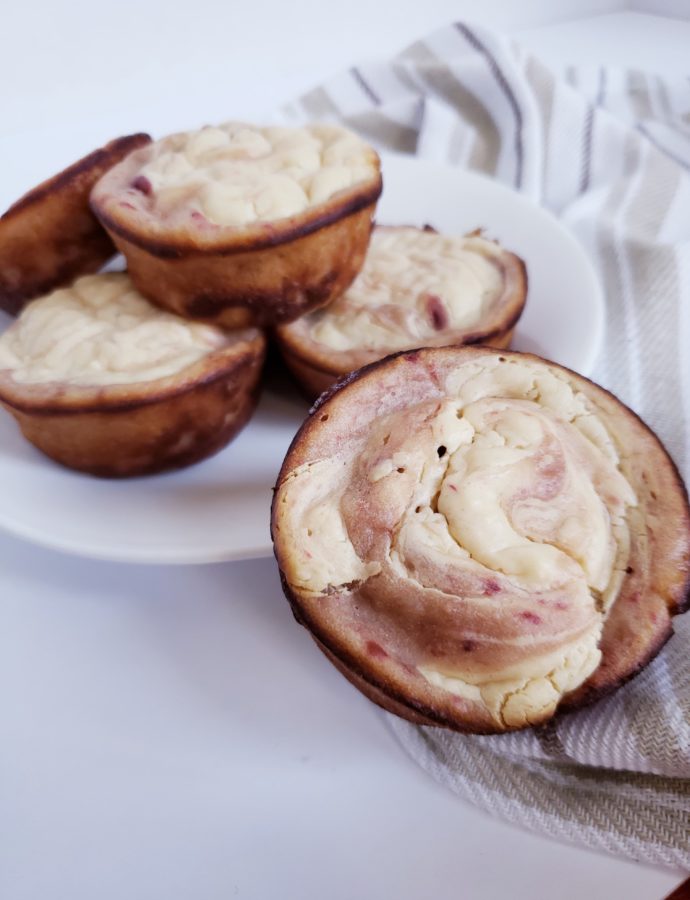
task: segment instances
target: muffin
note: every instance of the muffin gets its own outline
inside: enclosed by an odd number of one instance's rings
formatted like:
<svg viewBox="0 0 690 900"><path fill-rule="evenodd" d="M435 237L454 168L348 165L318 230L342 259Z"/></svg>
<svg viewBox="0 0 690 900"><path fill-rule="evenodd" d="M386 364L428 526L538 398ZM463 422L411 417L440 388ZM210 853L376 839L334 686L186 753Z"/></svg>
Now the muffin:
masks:
<svg viewBox="0 0 690 900"><path fill-rule="evenodd" d="M27 193L0 217L0 308L13 315L19 312L27 301L69 283L79 276L96 271L116 253L113 243L89 208L89 196L92 188L101 176L133 150L150 142L150 136L143 134L135 134L113 140Z"/></svg>
<svg viewBox="0 0 690 900"><path fill-rule="evenodd" d="M361 267L370 236L372 218L382 186L378 156L368 144L341 126L317 125L302 128L258 127L233 122L216 127L171 135L130 155L98 182L91 195L92 208L126 258L130 275L137 288L152 301L182 316L211 321L231 328L291 321L310 309L324 305L347 288Z"/></svg>
<svg viewBox="0 0 690 900"><path fill-rule="evenodd" d="M0 403L15 417L25 437L47 456L66 466L99 476L118 477L146 474L188 465L211 455L228 443L246 423L255 407L266 338L255 328L228 333L203 323L191 323L156 308L137 292L125 272L82 277L75 284L32 302L0 338Z"/></svg>
<svg viewBox="0 0 690 900"><path fill-rule="evenodd" d="M347 291L326 308L311 313L296 321L275 330L286 363L310 397L315 397L347 373L397 351L424 346L442 346L452 344L485 344L507 348L526 301L527 277L524 262L478 232L462 237L442 236L431 227L375 227L363 269Z"/></svg>
<svg viewBox="0 0 690 900"><path fill-rule="evenodd" d="M687 607L690 584L690 517L687 494L674 465L656 436L617 398L581 376L530 354L467 347L429 349L396 355L355 373L321 399L295 438L279 475L272 513L274 547L287 596L297 617L336 666L374 702L412 721L480 733L504 732L546 722L559 709L574 709L619 686L650 662L672 632L672 617Z"/></svg>

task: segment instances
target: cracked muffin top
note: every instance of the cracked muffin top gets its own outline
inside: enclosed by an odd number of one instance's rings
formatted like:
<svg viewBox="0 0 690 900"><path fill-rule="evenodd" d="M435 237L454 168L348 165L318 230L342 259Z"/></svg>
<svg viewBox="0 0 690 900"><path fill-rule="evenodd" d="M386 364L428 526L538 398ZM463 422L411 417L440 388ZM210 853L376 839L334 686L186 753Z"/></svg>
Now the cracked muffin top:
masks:
<svg viewBox="0 0 690 900"><path fill-rule="evenodd" d="M362 192L379 194L380 180L378 156L367 143L343 127L328 125L301 127L260 127L231 121L223 125L170 135L131 155L98 182L91 197L98 212L125 225L137 222L161 234L178 230L195 232L199 240L211 241L231 229L260 228L276 221L299 217L322 209L328 202Z"/></svg>
<svg viewBox="0 0 690 900"><path fill-rule="evenodd" d="M81 277L71 287L59 289L27 306L16 322L0 336L0 370L6 370L15 384L52 384L90 386L125 384L150 381L174 375L208 355L229 345L236 338L216 327L185 320L154 306L135 289L126 273L109 273Z"/></svg>

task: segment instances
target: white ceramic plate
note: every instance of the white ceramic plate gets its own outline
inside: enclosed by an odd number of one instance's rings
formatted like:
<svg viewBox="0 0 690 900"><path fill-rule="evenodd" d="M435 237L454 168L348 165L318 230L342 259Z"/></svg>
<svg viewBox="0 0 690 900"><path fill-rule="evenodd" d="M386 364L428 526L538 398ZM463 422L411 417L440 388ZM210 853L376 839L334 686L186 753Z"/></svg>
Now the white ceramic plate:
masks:
<svg viewBox="0 0 690 900"><path fill-rule="evenodd" d="M269 516L271 489L290 440L306 414L307 404L291 386L287 375L278 368L272 372L258 410L249 425L229 447L210 460L181 472L123 481L102 481L61 468L47 459L22 438L10 416L0 416L0 527L30 541L83 556L130 562L167 563L199 563L270 555ZM517 349L530 350L587 375L593 363L603 335L603 302L600 287L583 250L553 217L516 193L483 177L446 166L391 155L384 158L385 186L377 217L383 223L430 224L448 233L463 233L479 226L526 261L529 279L528 301L513 342Z"/></svg>

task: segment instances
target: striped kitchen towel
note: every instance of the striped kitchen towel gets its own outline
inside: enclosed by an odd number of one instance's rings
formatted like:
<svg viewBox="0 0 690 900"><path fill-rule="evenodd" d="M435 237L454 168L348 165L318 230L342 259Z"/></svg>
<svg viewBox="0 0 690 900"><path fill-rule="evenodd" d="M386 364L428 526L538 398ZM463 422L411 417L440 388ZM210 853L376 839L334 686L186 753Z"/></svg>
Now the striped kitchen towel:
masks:
<svg viewBox="0 0 690 900"><path fill-rule="evenodd" d="M283 112L291 120L318 119L345 122L382 149L404 152L488 173L549 208L580 238L597 268L606 293L606 336L593 376L641 414L662 438L688 482L690 473L690 80L674 84L645 72L593 67L550 70L510 41L459 22L419 40L393 59L355 67L301 97ZM542 729L502 736L465 736L389 718L393 731L407 751L437 779L470 801L507 819L546 834L648 862L690 869L690 614L676 621L677 633L654 663L629 685L590 709L565 716Z"/></svg>

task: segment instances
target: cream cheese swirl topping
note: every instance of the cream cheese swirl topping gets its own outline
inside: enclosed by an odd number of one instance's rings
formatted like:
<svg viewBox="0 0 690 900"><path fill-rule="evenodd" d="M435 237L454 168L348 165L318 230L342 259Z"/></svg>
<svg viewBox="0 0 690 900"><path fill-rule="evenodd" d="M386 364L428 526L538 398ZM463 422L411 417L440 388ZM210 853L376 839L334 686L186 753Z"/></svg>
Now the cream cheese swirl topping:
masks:
<svg viewBox="0 0 690 900"><path fill-rule="evenodd" d="M0 337L0 370L9 370L14 382L41 384L56 382L73 385L98 386L150 381L175 374L228 343L228 336L218 328L185 320L155 307L137 291L125 273L109 273L83 277L67 288L60 289L27 305L21 315Z"/></svg>
<svg viewBox="0 0 690 900"><path fill-rule="evenodd" d="M626 514L638 501L621 470L619 452L594 404L564 373L533 358L494 354L464 364L447 374L438 394L375 418L340 454L303 464L288 475L281 491L285 528L296 537L296 549L284 567L289 584L302 595L327 598L344 590L351 592L355 626L395 653L430 684L481 706L499 727L514 727L540 721L552 713L563 694L580 686L599 664L601 656L598 646L604 620L620 588L631 544Z"/></svg>
<svg viewBox="0 0 690 900"><path fill-rule="evenodd" d="M229 122L216 127L205 127L197 131L174 134L149 145L116 169L113 177L106 176L95 190L97 194L108 191L112 181L125 171L129 173L128 202L138 205L170 224L186 222L191 218L201 227L210 225L239 227L294 216L328 200L339 192L378 177L378 158L370 146L347 129L332 125L314 125L306 127L259 127L237 122Z"/></svg>
<svg viewBox="0 0 690 900"><path fill-rule="evenodd" d="M374 230L363 269L348 290L331 305L308 316L306 322L311 340L337 351L362 350L395 350L420 345L446 331L469 331L481 321L491 303L502 293L503 281L498 260L502 251L495 243L477 236L453 237L411 227L379 227Z"/></svg>

